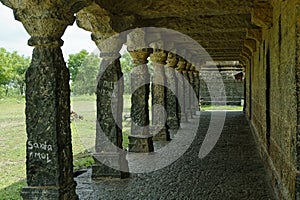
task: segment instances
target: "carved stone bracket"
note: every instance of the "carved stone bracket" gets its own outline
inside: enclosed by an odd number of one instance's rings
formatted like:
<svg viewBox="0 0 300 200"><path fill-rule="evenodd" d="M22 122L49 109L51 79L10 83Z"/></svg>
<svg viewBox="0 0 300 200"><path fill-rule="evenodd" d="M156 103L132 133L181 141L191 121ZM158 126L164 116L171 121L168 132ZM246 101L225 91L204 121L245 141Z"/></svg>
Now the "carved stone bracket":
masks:
<svg viewBox="0 0 300 200"><path fill-rule="evenodd" d="M254 24L263 28L269 28L273 26L273 9L272 5L268 2L255 2L252 11L251 20Z"/></svg>

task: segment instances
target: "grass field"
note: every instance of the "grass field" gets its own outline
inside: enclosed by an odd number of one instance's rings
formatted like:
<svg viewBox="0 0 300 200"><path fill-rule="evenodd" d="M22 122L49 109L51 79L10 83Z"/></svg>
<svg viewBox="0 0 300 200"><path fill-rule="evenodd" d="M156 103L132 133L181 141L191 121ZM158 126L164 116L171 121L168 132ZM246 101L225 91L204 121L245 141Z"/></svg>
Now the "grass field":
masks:
<svg viewBox="0 0 300 200"><path fill-rule="evenodd" d="M20 194L22 187L26 185L25 179L26 175L25 156L26 133L25 126L25 102L24 98L20 97L18 98L9 98L0 100L0 199L21 199ZM75 170L89 166L93 163L93 160L91 154L94 150L96 130L96 96L77 96L75 97L71 97L71 110L84 118L82 119L74 119L71 123L74 167ZM123 130L124 136L123 143L126 147L128 143L127 136L130 130L130 122L123 122ZM129 113L130 109L130 96L126 95L124 97L124 112Z"/></svg>
<svg viewBox="0 0 300 200"><path fill-rule="evenodd" d="M21 187L25 185L25 143L26 139L25 124L25 116L24 111L25 107L23 98L14 98L10 99L0 100L0 161L0 199L20 199L19 194Z"/></svg>
<svg viewBox="0 0 300 200"><path fill-rule="evenodd" d="M202 107L201 105L201 109L202 111L209 110L241 110L239 111L243 110L243 106L236 106L226 105L222 106L210 105L203 105Z"/></svg>

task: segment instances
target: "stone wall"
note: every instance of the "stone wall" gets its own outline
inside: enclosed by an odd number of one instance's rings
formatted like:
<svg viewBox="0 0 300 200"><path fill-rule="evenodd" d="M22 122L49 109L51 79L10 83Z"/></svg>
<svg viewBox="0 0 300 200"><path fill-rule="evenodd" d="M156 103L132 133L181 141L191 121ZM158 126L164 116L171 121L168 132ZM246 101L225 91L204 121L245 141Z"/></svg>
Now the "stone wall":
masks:
<svg viewBox="0 0 300 200"><path fill-rule="evenodd" d="M204 105L215 104L222 103L220 104L233 105L241 105L241 99L244 99L244 82L240 80L236 80L234 76L234 75L238 73L237 71L220 71L220 73L222 77L219 81L215 82L217 81L211 76L214 76L214 73L219 73L215 71L200 71L200 99L204 100L203 101L202 104ZM223 81L225 88L226 102L221 102L224 101L223 97L215 97L216 102L214 102L211 95L218 93L214 91L220 90L220 82ZM206 86L210 85L211 87L211 91L213 92L209 92L208 87Z"/></svg>
<svg viewBox="0 0 300 200"><path fill-rule="evenodd" d="M296 197L297 193L296 188L296 171L297 161L296 157L297 143L297 107L296 84L296 39L296 10L295 1L287 1L273 0L273 24L270 28L264 27L262 33L262 42L257 47L246 67L246 86L247 90L246 97L246 112L249 118L259 146L260 152L272 179L272 185L279 199L299 199L300 197Z"/></svg>

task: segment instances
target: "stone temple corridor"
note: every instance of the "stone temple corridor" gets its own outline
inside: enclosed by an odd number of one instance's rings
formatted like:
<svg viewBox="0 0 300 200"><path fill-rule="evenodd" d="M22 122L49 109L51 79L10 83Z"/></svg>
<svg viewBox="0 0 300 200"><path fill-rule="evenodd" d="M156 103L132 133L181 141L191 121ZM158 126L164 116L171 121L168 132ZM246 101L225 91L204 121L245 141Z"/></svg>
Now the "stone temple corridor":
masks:
<svg viewBox="0 0 300 200"><path fill-rule="evenodd" d="M215 147L210 154L203 159L199 159L198 153L205 134L208 128L211 114L208 110L201 112L199 130L195 139L191 146L185 154L171 165L155 172L140 174L133 174L130 179L114 180L92 181L90 171L81 175L75 179L78 185L77 190L80 199L87 200L101 199L106 200L122 199L126 200L135 199L144 199L151 200L158 199L215 200L227 199L246 200L272 200L276 198L271 187L269 178L265 170L248 123L242 111L228 111L226 114L226 119L222 133ZM192 121L182 125L183 130L192 125L196 126ZM138 167L132 162L132 167ZM212 111L215 112L225 112L223 111Z"/></svg>
<svg viewBox="0 0 300 200"><path fill-rule="evenodd" d="M15 19L22 23L29 36L28 45L34 47L31 64L26 73L26 176L27 186L22 188L21 196L25 200L117 199L263 199L300 200L300 0L94 0L46 0L42 1L26 0L0 0L2 4L13 10ZM101 61L95 82L96 105L94 163L90 172L73 179L73 166L72 137L70 125L70 74L62 53L63 36L67 28L75 23L79 27L91 33L91 38L100 52ZM200 112L200 128L197 132L197 139L180 159L168 167L151 173L129 176L128 169L140 168L132 154L157 156L157 144L170 144L182 135L192 135L191 128L199 124L190 123L198 118L194 115ZM221 104L243 102L243 112L228 112L223 132L215 148L203 160L197 157L202 139L213 148L214 138L209 135L204 136L210 113L199 111L203 93L210 94L203 101ZM129 132L126 136L122 129L124 82L120 59L124 48L128 51L130 59L131 119ZM234 64L237 73L221 73L223 67L215 66L227 62ZM229 86L237 82L244 92L235 93ZM184 140L176 145L178 149L187 147ZM128 149L122 145L124 135L129 142ZM207 90L200 90L200 84L207 84ZM180 133L180 125L187 130ZM211 127L219 127L217 122ZM169 159L172 155L161 158Z"/></svg>

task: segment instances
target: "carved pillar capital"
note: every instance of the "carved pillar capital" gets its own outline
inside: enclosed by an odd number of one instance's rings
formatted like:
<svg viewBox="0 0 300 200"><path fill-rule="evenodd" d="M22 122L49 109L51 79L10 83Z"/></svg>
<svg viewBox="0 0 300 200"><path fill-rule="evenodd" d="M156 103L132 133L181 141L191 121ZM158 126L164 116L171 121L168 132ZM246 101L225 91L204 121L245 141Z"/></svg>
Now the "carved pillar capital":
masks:
<svg viewBox="0 0 300 200"><path fill-rule="evenodd" d="M190 69L192 65L192 64L187 61L185 69L188 71L190 71Z"/></svg>
<svg viewBox="0 0 300 200"><path fill-rule="evenodd" d="M154 49L151 55L150 56L151 61L159 64L164 65L166 64L167 57L167 53L165 51L158 49Z"/></svg>
<svg viewBox="0 0 300 200"><path fill-rule="evenodd" d="M147 58L148 58L151 52L149 49L136 50L134 51L129 51L129 48L128 51L132 59L133 64L138 65L147 64L148 62Z"/></svg>
<svg viewBox="0 0 300 200"><path fill-rule="evenodd" d="M104 35L100 35L92 33L92 40L94 41L101 53L100 54L101 57L115 57L115 58L120 56L119 52L121 49L124 42L124 41L125 40L118 35L112 36Z"/></svg>
<svg viewBox="0 0 300 200"><path fill-rule="evenodd" d="M186 61L181 57L179 57L178 64L177 63L177 68L175 68L179 71L177 72L181 72L185 70L186 65Z"/></svg>
<svg viewBox="0 0 300 200"><path fill-rule="evenodd" d="M167 57L167 61L166 62L168 67L175 68L176 68L178 63L178 59L174 53L170 52L169 52Z"/></svg>
<svg viewBox="0 0 300 200"><path fill-rule="evenodd" d="M195 69L194 71L194 75L197 76L201 75L200 74L200 72L199 71Z"/></svg>
<svg viewBox="0 0 300 200"><path fill-rule="evenodd" d="M33 5L33 9L15 9L14 12L15 18L23 24L26 30L31 36L28 42L28 45L33 46L46 46L55 47L62 46L63 42L61 38L66 29L68 25L72 25L75 21L75 17L73 13L69 10L61 7L51 7L47 9L45 8L38 8L38 5Z"/></svg>

